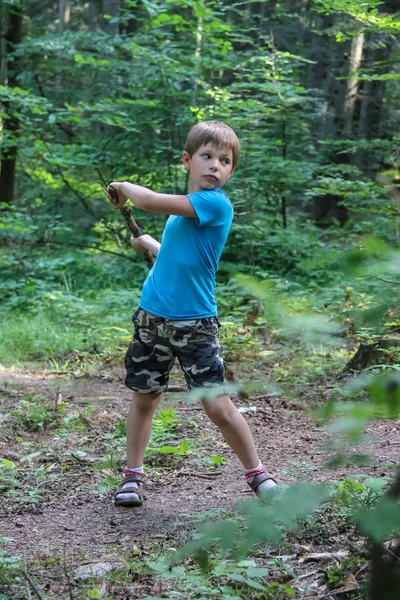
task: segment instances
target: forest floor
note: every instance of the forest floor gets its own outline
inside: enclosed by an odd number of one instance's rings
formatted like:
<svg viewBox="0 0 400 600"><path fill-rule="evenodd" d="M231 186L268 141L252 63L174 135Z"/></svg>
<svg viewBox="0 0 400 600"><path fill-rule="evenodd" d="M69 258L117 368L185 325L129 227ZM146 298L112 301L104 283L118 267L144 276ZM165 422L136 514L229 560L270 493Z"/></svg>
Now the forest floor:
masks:
<svg viewBox="0 0 400 600"><path fill-rule="evenodd" d="M240 465L197 404L186 400L186 394L168 392L162 408L164 418L158 421L158 436L148 457L147 499L141 508L121 508L113 504L113 491L124 461L124 432L115 433L128 408L131 393L124 387L122 370L116 368L89 377L27 367L0 371L0 458L3 462L0 474L1 534L5 545L0 560L0 576L5 584L5 598L111 598L124 599L152 597L189 598L225 597L220 579L208 577L208 586L201 588L199 577L192 579L192 590L186 589L182 579L162 579L146 567L146 560L159 560L187 542L201 524L239 515L241 500L253 498L243 478ZM306 390L295 399L261 393L236 402L245 413L263 461L283 485L299 481L330 484L357 479L362 476L391 477L400 455L399 437L400 421L373 421L366 427L367 445L359 448L373 458L363 466L350 461L333 470L326 465L335 452L329 446L331 435L311 410L326 400L329 390ZM223 581L237 591L237 598L361 598L368 563L365 542L346 521L344 503L342 513L320 515L320 521L309 522L278 547L257 546L251 554L247 565L264 566L274 573L275 591L262 594L255 585L248 587L226 571ZM12 579L14 564L7 564L6 555L24 563L25 577ZM169 454L164 446L172 445L179 449ZM174 384L182 385L179 375L175 373ZM24 578L31 580L36 588L28 585Z"/></svg>

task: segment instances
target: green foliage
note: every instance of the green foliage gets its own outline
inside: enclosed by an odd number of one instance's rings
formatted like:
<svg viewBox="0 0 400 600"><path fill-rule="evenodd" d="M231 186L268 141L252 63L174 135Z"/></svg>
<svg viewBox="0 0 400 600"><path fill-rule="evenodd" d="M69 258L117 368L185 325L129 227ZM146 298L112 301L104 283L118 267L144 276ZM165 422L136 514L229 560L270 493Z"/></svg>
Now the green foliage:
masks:
<svg viewBox="0 0 400 600"><path fill-rule="evenodd" d="M381 478L358 476L358 479L364 480L362 482L354 479L346 479L335 483L335 491L332 498L336 505L340 513L347 516L351 516L361 509L369 509L374 506L382 495L384 488L387 487L388 479L383 477Z"/></svg>
<svg viewBox="0 0 400 600"><path fill-rule="evenodd" d="M383 5L382 0L366 0L362 2L355 0L317 0L317 5L316 10L329 14L342 12L352 17L367 27L376 29L380 33L386 32L395 33L400 29L400 20L392 15L379 13L378 7ZM338 36L338 41L344 39Z"/></svg>
<svg viewBox="0 0 400 600"><path fill-rule="evenodd" d="M22 428L33 431L53 427L58 423L64 404L58 402L57 406L51 406L47 404L42 396L36 396L32 397L27 397L20 400L18 409L11 412L13 419L13 427L17 430Z"/></svg>
<svg viewBox="0 0 400 600"><path fill-rule="evenodd" d="M192 567L176 566L169 569L164 563L150 563L150 568L167 580L174 579L178 592L189 588L194 598L228 598L238 600L249 597L260 600L268 600L289 598L296 593L292 586L269 581L270 569L258 566L254 560L244 560L236 562L225 558L213 557L209 564L206 572ZM144 598L141 600L150 600Z"/></svg>
<svg viewBox="0 0 400 600"><path fill-rule="evenodd" d="M47 480L45 471L39 467L28 469L29 462L41 453L40 452L28 455L22 459L18 465L7 459L1 459L0 464L0 488L2 493L7 494L7 501L4 502L5 507L12 506L18 506L35 505L42 501L46 494L46 489L40 486Z"/></svg>
<svg viewBox="0 0 400 600"><path fill-rule="evenodd" d="M237 130L243 145L238 171L227 187L237 215L221 266L217 291L225 356L253 365L255 381L247 386L233 385L231 391L272 391L259 374L275 378L294 388L340 372L351 344L396 333L400 319L398 308L399 255L393 250L398 244L397 172L392 169L399 92L394 35L399 27L398 15L386 13L378 0L320 0L314 3L267 2L222 3L172 0L157 2L123 2L118 36L88 29L85 4L73 3L70 28L55 30L53 8L25 6L24 40L6 57L18 67L16 87L0 85L0 99L3 122L1 157L18 142L16 198L0 198L0 292L3 308L0 323L0 364L11 365L43 360L56 372L82 374L97 372L107 361L120 360L132 331L128 313L134 312L147 269L130 249L126 227L104 199L103 185L119 178L167 192L185 193L187 177L179 162L185 136L191 125L202 119L224 119ZM269 581L268 572L242 559L258 543L283 543L287 532L300 532L301 526L323 502L327 492L321 487L302 486L285 488L262 504L243 506L243 526L231 519L210 525L173 557L172 564L159 569L164 577L176 577L184 594L189 586L197 598L287 598L294 593L290 585ZM338 459L351 457L354 442L362 441L365 425L373 418L398 418L400 411L398 352L389 348L382 364L335 393L323 412L337 443ZM398 503L384 496L386 480L356 478L337 483L333 498L339 510L378 544L399 530ZM355 74L361 91L347 139L337 135L332 91L322 81L319 89L309 89L311 70L326 56L324 81L346 81L334 69L350 46L344 46L362 32L365 36L362 68ZM41 397L23 398L11 411L11 431L46 432L66 437L70 428L90 427L89 413L49 405ZM17 505L41 501L51 486L51 476L36 462L42 449L34 449L19 462L1 459L0 485ZM174 409L157 413L146 459L162 465L193 453L196 443L182 436ZM102 456L94 463L94 476L101 474L100 492L114 490L123 452L126 423L124 419L103 438ZM374 105L383 97L381 115L376 115L382 138L362 139L361 119L372 81L375 85ZM318 221L312 211L318 203L327 204L330 197L350 218L342 223L336 213ZM165 221L164 216L135 213L148 233L160 237ZM0 569L10 585L21 565L2 553ZM18 135L7 128L6 114L18 117ZM224 458L215 454L207 459L211 468L224 465ZM21 8L20 0L4 0L5 8ZM378 170L388 178L388 185L374 180ZM85 450L75 449L75 460L85 460ZM97 597L97 587L86 595ZM186 564L193 555L196 565Z"/></svg>
<svg viewBox="0 0 400 600"><path fill-rule="evenodd" d="M7 545L11 540L5 537L0 537L0 579L2 592L0 594L0 600L10 600L16 597L12 591L14 587L22 582L22 562L20 557L10 554L10 552L7 548Z"/></svg>

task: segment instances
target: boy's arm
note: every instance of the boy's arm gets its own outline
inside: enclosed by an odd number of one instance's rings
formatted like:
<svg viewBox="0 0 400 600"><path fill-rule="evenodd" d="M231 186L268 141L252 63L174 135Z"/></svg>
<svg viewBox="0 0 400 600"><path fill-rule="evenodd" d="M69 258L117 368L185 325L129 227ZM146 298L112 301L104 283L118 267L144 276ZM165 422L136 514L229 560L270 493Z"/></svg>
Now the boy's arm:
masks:
<svg viewBox="0 0 400 600"><path fill-rule="evenodd" d="M145 234L137 238L132 235L130 239L131 245L135 251L139 253L143 253L147 250L157 257L161 245L159 242L149 235Z"/></svg>
<svg viewBox="0 0 400 600"><path fill-rule="evenodd" d="M117 192L119 200L118 205L114 205L116 209L121 208L126 202L128 198L140 209L152 212L165 214L182 216L195 218L197 215L189 199L186 195L161 194L153 191L147 188L126 182L114 182L110 184Z"/></svg>

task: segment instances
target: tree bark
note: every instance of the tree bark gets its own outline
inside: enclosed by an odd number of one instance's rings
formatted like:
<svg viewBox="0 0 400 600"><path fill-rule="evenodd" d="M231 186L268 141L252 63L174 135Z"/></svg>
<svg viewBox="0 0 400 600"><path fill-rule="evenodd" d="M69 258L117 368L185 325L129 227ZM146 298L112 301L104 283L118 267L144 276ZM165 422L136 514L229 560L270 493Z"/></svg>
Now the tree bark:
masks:
<svg viewBox="0 0 400 600"><path fill-rule="evenodd" d="M308 70L306 78L306 87L312 90L317 99L318 105L316 106L317 114L311 121L310 125L314 146L317 147L319 140L325 137L326 130L326 126L331 64L332 58L332 50L331 37L325 32L331 28L334 23L334 19L332 15L323 15L318 18L313 28L312 40L308 58L313 61ZM315 33L317 31L322 33Z"/></svg>
<svg viewBox="0 0 400 600"><path fill-rule="evenodd" d="M120 17L121 4L121 0L103 0L102 4L103 12L103 16L107 15L113 19ZM119 32L119 23L111 23L111 18L103 19L103 27L105 32L111 35L117 35Z"/></svg>
<svg viewBox="0 0 400 600"><path fill-rule="evenodd" d="M364 34L360 33L350 41L345 43L340 48L340 54L333 74L335 79L332 79L330 96L332 100L333 116L331 134L333 138L340 139L347 139L351 137L353 126L353 117L355 104L358 95L359 83L357 71L361 64L364 41Z"/></svg>
<svg viewBox="0 0 400 600"><path fill-rule="evenodd" d="M6 62L5 41L5 29L4 25L6 18L6 7L4 3L1 3L0 6L0 83L3 85L6 77Z"/></svg>
<svg viewBox="0 0 400 600"><path fill-rule="evenodd" d="M134 7L128 5L127 7L131 16L125 19L125 21L122 27L120 25L120 31L129 35L133 35L139 30L140 26L140 16L141 12L142 4L141 0L137 0ZM121 8L125 8L124 2Z"/></svg>
<svg viewBox="0 0 400 600"><path fill-rule="evenodd" d="M60 29L63 30L67 28L68 28L70 20L71 5L69 4L71 3L66 0L59 0L58 4Z"/></svg>
<svg viewBox="0 0 400 600"><path fill-rule="evenodd" d="M369 140L378 138L386 133L382 129L382 120L385 86L385 82L380 80L364 81L362 89L358 128L358 138ZM374 33L368 37L368 47L365 60L365 65L369 71L383 75L391 71L390 58L396 48L396 42L393 35ZM376 151L367 149L358 152L355 158L356 164L365 172L371 176L382 167L376 162ZM377 9L382 13L395 14L398 9L398 0L385 0Z"/></svg>
<svg viewBox="0 0 400 600"><path fill-rule="evenodd" d="M3 122L3 134L5 141L4 149L2 153L1 161L0 182L0 201L11 204L14 198L15 180L16 165L18 148L17 143L19 124L18 117L13 114L12 106L11 102L4 102L6 116ZM19 9L10 6L8 10L8 20L6 36L6 49L7 57L6 61L7 77L7 83L8 87L15 87L18 85L19 63L19 59L11 60L11 55L16 45L22 42L23 6L22 1Z"/></svg>
<svg viewBox="0 0 400 600"><path fill-rule="evenodd" d="M356 353L345 366L343 372L360 371L375 365L380 364L390 363L392 360L386 351L391 348L398 348L400 345L400 339L396 338L381 338L370 344L361 343Z"/></svg>
<svg viewBox="0 0 400 600"><path fill-rule="evenodd" d="M400 554L400 546L398 543L394 549L390 549L390 553L386 551L384 545L371 540L370 546L371 552L370 579L369 593L368 596L369 600L398 600L399 596L400 572L399 564ZM400 499L400 469L398 469L394 480L384 496L396 500Z"/></svg>
<svg viewBox="0 0 400 600"><path fill-rule="evenodd" d="M88 13L88 17L89 31L96 31L97 27L98 8L96 3L95 0L90 0L89 2Z"/></svg>

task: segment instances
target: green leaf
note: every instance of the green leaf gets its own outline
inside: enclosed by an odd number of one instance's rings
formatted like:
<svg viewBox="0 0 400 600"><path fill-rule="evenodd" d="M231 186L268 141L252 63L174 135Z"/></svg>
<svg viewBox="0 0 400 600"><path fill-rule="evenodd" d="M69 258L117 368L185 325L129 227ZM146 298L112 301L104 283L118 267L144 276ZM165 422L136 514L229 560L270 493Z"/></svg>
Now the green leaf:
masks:
<svg viewBox="0 0 400 600"><path fill-rule="evenodd" d="M390 535L400 533L400 506L398 502L391 498L383 498L374 509L366 511L359 512L355 514L354 519L359 525L363 532L371 538L375 543L383 543Z"/></svg>
<svg viewBox="0 0 400 600"><path fill-rule="evenodd" d="M26 462L41 455L42 454L39 450L38 452L34 452L27 455L21 458L20 461L22 463Z"/></svg>
<svg viewBox="0 0 400 600"><path fill-rule="evenodd" d="M229 574L228 576L230 580L235 581L246 584L246 585L255 589L263 591L267 591L267 588L258 582L238 574Z"/></svg>

